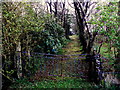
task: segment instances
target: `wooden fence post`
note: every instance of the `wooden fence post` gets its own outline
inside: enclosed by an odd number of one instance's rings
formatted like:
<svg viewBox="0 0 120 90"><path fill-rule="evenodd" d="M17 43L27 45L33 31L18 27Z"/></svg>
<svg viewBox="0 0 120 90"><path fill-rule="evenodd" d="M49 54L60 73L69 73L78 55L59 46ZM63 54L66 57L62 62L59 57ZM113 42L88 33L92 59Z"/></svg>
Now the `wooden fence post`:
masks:
<svg viewBox="0 0 120 90"><path fill-rule="evenodd" d="M0 1L0 8L1 6L0 13L0 20L1 24L0 25L0 90L2 89L2 6L1 8L2 4Z"/></svg>
<svg viewBox="0 0 120 90"><path fill-rule="evenodd" d="M96 79L97 83L98 85L102 79L103 81L103 73L102 68L102 64L100 56L100 54L97 54L95 58L95 63L96 67L94 68L96 69L97 77L96 76L97 80Z"/></svg>
<svg viewBox="0 0 120 90"><path fill-rule="evenodd" d="M17 54L16 52L17 60L17 70L18 78L21 78L22 76L22 66L21 53L21 42L19 42L17 47L16 50Z"/></svg>

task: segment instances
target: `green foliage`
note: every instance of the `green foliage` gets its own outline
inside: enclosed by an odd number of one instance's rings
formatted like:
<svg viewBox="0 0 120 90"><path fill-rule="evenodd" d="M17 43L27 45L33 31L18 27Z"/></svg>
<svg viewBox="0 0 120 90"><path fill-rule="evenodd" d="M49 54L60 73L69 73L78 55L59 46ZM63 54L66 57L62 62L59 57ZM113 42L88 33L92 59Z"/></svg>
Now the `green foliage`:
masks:
<svg viewBox="0 0 120 90"><path fill-rule="evenodd" d="M115 72L119 72L120 70L119 63L120 61L118 60L117 62L117 59L119 58L120 44L120 28L119 30L120 23L120 19L119 21L120 16L118 14L119 9L118 4L118 2L110 2L108 6L108 3L107 5L103 5L96 8L97 9L99 10L99 14L98 12L94 18L93 16L93 19L91 21L92 24L96 24L97 28L96 26L96 29L99 33L100 34L102 35L100 36L107 37L107 42L106 44L108 45L104 45L104 42L102 47L101 50L101 54L105 57L109 58L107 61L106 59L107 65L104 66L108 68L104 68L107 69L115 70ZM113 86L114 87L109 88L111 87L107 88L111 90L117 88ZM120 76L118 73L116 76L118 79ZM117 53L118 55L118 56L117 58Z"/></svg>
<svg viewBox="0 0 120 90"><path fill-rule="evenodd" d="M16 80L16 83L14 84L10 87L11 89L16 88L27 88L25 89L30 88L76 88L88 90L88 89L92 89L95 90L93 89L98 90L96 89L102 90L106 90L107 89L112 90L116 90L120 88L119 86L112 85L107 87L108 86L104 86L104 82L103 80L102 85L105 87L98 86L100 85L95 85L91 83L89 83L81 79L73 78L67 78L67 77L63 79L60 79L60 77L57 77L58 79L54 81L55 80L44 80L40 82L36 81L33 83L28 81L28 79L24 79Z"/></svg>
<svg viewBox="0 0 120 90"><path fill-rule="evenodd" d="M108 5L110 6L106 5L100 6L95 9L99 9L100 11L101 12L95 15L97 16L93 17L93 19L91 21L92 24L96 24L97 25L96 29L99 30L99 33L102 34L106 35L109 39L109 42L110 40L113 44L114 47L117 43L117 46L120 42L119 41L119 36L118 38L119 32L119 28L118 30L119 26L119 21L118 20L119 16L117 15L118 11L118 4L113 2L110 3L113 5ZM119 46L115 47L118 48L118 47Z"/></svg>
<svg viewBox="0 0 120 90"><path fill-rule="evenodd" d="M26 74L29 78L35 74L36 72L37 71L41 69L41 70L45 70L43 69L44 67L43 68L45 60L44 58L39 58L38 57L40 57L40 54L37 58L37 56L36 54L36 57L29 57L29 62L27 62L26 68L25 68L27 72ZM39 67L42 66L41 68ZM43 56L41 56L41 57L42 57Z"/></svg>
<svg viewBox="0 0 120 90"><path fill-rule="evenodd" d="M62 80L59 80L59 79L55 81L51 80L45 80L40 82L36 82L32 83L24 80L21 80L17 81L15 85L11 86L11 88L21 88L19 87L26 88L82 88L80 89L84 88L82 89L88 89L93 87L91 83L87 83L87 82L81 79L71 78L66 78Z"/></svg>
<svg viewBox="0 0 120 90"><path fill-rule="evenodd" d="M117 54L117 52L114 52L113 54L113 50L111 50L114 46L115 49L119 49L120 42L119 33L119 23L118 8L119 10L118 5L118 3L116 2L110 2L109 6L108 4L102 5L97 7L96 9L100 11L94 16L93 17L90 22L91 24L95 24L96 26L94 31L98 31L101 36L104 36L101 38L101 42L99 43L103 43L103 41L106 42L104 38L108 38L106 39L108 44L106 47L103 47L101 49L101 54L110 58L114 56L114 53ZM103 52L103 50L104 48L108 49L107 54ZM112 51L112 55L111 56L111 51Z"/></svg>
<svg viewBox="0 0 120 90"><path fill-rule="evenodd" d="M53 20L55 18L51 18L51 15L47 13L41 8L38 8L42 11L38 14L37 15L31 4L19 2L6 2L2 4L3 14L3 24L2 22L3 30L2 28L3 36L3 43L2 41L3 46L3 50L2 54L4 59L3 60L5 65L3 67L5 71L2 73L6 73L6 77L7 76L14 78L14 76L12 77L13 73L14 75L16 71L17 72L19 65L17 64L20 64L16 61L17 59L16 55L17 53L16 48L18 48L19 44L20 41L21 45L20 43L21 49L21 51L40 52L45 53L57 53L60 48L65 44L66 40L64 36L64 29L58 24ZM23 65L22 61L26 62L25 63L25 66L23 67L29 75L29 71L29 70L33 70L30 73L31 74L35 73L38 68L43 60L38 60L33 58L29 59L27 55L27 57L22 57L25 55L22 55L21 62ZM39 61L41 62L38 62ZM11 72L12 71L14 72Z"/></svg>
<svg viewBox="0 0 120 90"><path fill-rule="evenodd" d="M43 51L46 53L57 53L60 48L62 48L65 43L66 40L64 36L64 29L59 25L55 22L53 21L49 21L51 22L47 22L45 25L45 31L44 29L41 33L41 40L42 44L38 44L41 45L39 46L45 49Z"/></svg>

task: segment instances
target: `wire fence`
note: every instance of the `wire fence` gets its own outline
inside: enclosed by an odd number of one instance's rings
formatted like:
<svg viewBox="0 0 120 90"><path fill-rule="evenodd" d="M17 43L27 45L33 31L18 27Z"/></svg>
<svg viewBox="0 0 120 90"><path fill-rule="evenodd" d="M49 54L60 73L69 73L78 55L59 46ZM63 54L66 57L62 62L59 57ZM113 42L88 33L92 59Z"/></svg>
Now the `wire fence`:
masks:
<svg viewBox="0 0 120 90"><path fill-rule="evenodd" d="M44 77L50 76L54 76L71 77L75 77L88 78L89 72L90 72L92 76L93 74L93 78L95 78L94 75L96 75L98 79L102 80L105 74L119 74L120 72L110 72L104 71L104 68L102 67L104 63L103 60L109 60L109 58L103 57L98 54L99 55L96 55L92 56L88 58L86 57L91 55L87 54L80 54L64 55L49 54L43 53L31 52L29 55L28 52L22 52L23 55L28 59L29 59L29 61L28 65L31 65L29 66L33 68L29 68L29 70L35 69L36 67L37 72L34 73L39 73L35 75L45 76ZM91 59L88 61L92 62L92 68L91 70L89 69L90 67L89 63L86 63L86 59Z"/></svg>
<svg viewBox="0 0 120 90"><path fill-rule="evenodd" d="M39 65L38 69L39 68L38 72L42 73L41 75L43 74L45 77L45 74L49 76L61 76L65 77L63 76L68 77L85 77L87 76L86 71L87 73L86 69L83 64L85 64L84 61L86 58L85 56L89 54L80 54L64 55L49 54L41 53L32 52L28 55L27 56L27 52L23 52L24 55L34 61L34 65L35 64Z"/></svg>

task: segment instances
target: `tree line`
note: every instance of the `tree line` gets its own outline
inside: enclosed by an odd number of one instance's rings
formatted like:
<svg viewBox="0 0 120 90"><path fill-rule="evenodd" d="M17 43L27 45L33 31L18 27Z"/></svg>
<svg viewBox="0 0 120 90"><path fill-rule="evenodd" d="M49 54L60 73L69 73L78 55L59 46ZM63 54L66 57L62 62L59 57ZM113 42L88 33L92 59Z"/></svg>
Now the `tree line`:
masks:
<svg viewBox="0 0 120 90"><path fill-rule="evenodd" d="M119 60L120 52L119 47L120 41L119 36L120 32L119 27L119 9L120 3L114 2L109 2L111 3L101 5L101 4L94 2L86 1L88 2L81 2L78 0L73 0L72 8L74 8L75 12L75 16L69 13L69 9L67 9L66 2L61 2L55 1L57 2L52 2L52 0L49 1L45 3L47 8L40 3L34 3L30 2L26 3L18 2L6 2L2 3L2 36L2 48L3 46L2 55L2 64L3 69L2 71L3 75L3 79L4 85L7 85L9 81L13 81L19 78L28 76L27 74L29 70L34 69L34 65L37 63L31 62L31 65L28 65L29 59L29 58L24 56L23 52L27 52L26 55L30 55L30 52L48 53L57 54L60 48L62 48L69 39L70 30L71 26L70 25L72 21L71 17L75 17L76 22L74 25L78 32L79 38L82 48L82 53L85 53L93 55L94 51L96 51L96 53L100 53L101 48L104 43L104 40L100 39L99 36L100 34L100 37L105 37L108 39L105 39L109 45L109 52L110 54L112 48L114 48L114 53L113 57L116 65L115 64L116 71L119 71L119 64L120 64ZM95 47L96 43L100 47L96 48ZM99 40L98 44L95 40ZM21 57L18 59L17 55ZM29 67L32 66L31 68Z"/></svg>

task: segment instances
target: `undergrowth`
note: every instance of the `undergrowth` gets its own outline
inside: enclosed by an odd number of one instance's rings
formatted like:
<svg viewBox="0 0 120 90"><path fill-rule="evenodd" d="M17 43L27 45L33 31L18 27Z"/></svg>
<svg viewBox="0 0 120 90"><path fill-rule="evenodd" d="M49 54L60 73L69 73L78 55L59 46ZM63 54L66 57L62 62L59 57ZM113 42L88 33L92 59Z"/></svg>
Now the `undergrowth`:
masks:
<svg viewBox="0 0 120 90"><path fill-rule="evenodd" d="M17 80L15 84L14 84L9 88L79 88L83 89L81 88L88 89L93 87L93 85L92 84L85 81L81 79L73 78L68 78L70 77L62 79L59 78L55 80L44 80L39 82L37 81L33 82L33 83L28 81L27 79Z"/></svg>

